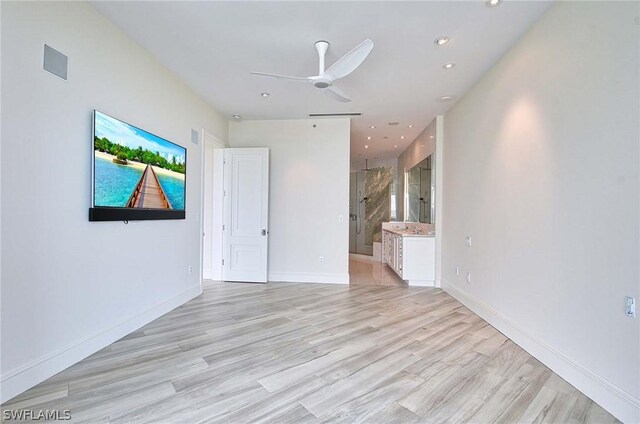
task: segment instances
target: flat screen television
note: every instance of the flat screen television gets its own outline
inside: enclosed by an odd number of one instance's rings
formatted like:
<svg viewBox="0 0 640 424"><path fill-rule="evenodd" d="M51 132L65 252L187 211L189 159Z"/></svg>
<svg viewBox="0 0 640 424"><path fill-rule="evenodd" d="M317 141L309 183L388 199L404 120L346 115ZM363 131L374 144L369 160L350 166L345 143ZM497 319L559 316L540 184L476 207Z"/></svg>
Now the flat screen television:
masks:
<svg viewBox="0 0 640 424"><path fill-rule="evenodd" d="M186 181L186 148L98 111L93 112L92 204L89 213L89 221L113 221L179 219L185 219Z"/></svg>

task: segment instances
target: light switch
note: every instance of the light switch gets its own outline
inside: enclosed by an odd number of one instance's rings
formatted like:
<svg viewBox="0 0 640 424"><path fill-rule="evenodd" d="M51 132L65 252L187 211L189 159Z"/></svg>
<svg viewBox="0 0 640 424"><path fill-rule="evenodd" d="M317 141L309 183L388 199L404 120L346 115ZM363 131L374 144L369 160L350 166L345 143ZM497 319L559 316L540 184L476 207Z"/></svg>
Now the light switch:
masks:
<svg viewBox="0 0 640 424"><path fill-rule="evenodd" d="M636 311L635 298L628 296L626 297L625 298L625 314L629 317L634 318L636 314Z"/></svg>

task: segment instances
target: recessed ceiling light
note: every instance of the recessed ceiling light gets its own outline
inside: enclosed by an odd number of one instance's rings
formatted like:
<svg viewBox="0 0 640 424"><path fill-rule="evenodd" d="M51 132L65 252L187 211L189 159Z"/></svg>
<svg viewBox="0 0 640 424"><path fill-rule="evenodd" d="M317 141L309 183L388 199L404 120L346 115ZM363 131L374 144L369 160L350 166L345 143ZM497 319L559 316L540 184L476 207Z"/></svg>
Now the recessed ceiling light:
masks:
<svg viewBox="0 0 640 424"><path fill-rule="evenodd" d="M407 126L409 127L407 128L411 128L414 126L411 124Z"/></svg>
<svg viewBox="0 0 640 424"><path fill-rule="evenodd" d="M396 121L392 121L387 124L390 126L395 126L399 124L400 123Z"/></svg>
<svg viewBox="0 0 640 424"><path fill-rule="evenodd" d="M432 135L428 138L432 139L435 137Z"/></svg>
<svg viewBox="0 0 640 424"><path fill-rule="evenodd" d="M371 129L375 129L376 127L372 125L373 126L368 127Z"/></svg>
<svg viewBox="0 0 640 424"><path fill-rule="evenodd" d="M233 118L237 120L241 119L241 116L238 114L233 114Z"/></svg>
<svg viewBox="0 0 640 424"><path fill-rule="evenodd" d="M368 149L369 146L367 145L363 146L366 148L364 149Z"/></svg>
<svg viewBox="0 0 640 424"><path fill-rule="evenodd" d="M399 146L395 145L394 144L394 148L397 148Z"/></svg>
<svg viewBox="0 0 640 424"><path fill-rule="evenodd" d="M438 100L442 102L447 102L451 101L455 99L455 96L447 95L439 98Z"/></svg>
<svg viewBox="0 0 640 424"><path fill-rule="evenodd" d="M455 63L445 63L447 64L443 65L443 68L448 69L452 69L455 65Z"/></svg>
<svg viewBox="0 0 640 424"><path fill-rule="evenodd" d="M437 38L434 41L435 44L441 46L449 42L449 37L445 36L441 36Z"/></svg>
<svg viewBox="0 0 640 424"><path fill-rule="evenodd" d="M489 0L485 2L485 5L488 7L493 7L497 6L501 4L502 0Z"/></svg>
<svg viewBox="0 0 640 424"><path fill-rule="evenodd" d="M266 92L262 92L261 95L263 97L269 97L270 95L270 93Z"/></svg>
<svg viewBox="0 0 640 424"><path fill-rule="evenodd" d="M402 136L399 138L403 139L406 137Z"/></svg>
<svg viewBox="0 0 640 424"><path fill-rule="evenodd" d="M368 136L367 139L370 140L371 140L371 136Z"/></svg>

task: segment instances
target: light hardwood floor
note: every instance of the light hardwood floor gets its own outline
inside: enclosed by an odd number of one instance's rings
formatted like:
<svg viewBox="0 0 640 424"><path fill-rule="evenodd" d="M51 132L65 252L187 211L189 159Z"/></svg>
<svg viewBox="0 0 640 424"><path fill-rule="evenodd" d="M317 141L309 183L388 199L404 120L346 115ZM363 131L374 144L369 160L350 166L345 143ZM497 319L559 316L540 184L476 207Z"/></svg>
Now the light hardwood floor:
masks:
<svg viewBox="0 0 640 424"><path fill-rule="evenodd" d="M95 354L12 400L3 408L70 409L74 422L107 423L334 423L542 423L613 423L617 420L440 289L404 287L276 283L272 284L206 283L204 294Z"/></svg>

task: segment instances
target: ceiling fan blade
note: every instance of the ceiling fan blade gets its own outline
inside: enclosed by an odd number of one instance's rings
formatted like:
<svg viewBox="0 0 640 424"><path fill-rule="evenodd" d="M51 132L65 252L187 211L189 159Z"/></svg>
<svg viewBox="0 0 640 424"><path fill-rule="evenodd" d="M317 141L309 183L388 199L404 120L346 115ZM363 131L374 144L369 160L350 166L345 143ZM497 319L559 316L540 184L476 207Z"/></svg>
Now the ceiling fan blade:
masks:
<svg viewBox="0 0 640 424"><path fill-rule="evenodd" d="M346 94L346 93L339 88L333 85L331 85L324 90L329 96L341 102L350 102L351 100Z"/></svg>
<svg viewBox="0 0 640 424"><path fill-rule="evenodd" d="M282 80L290 80L302 82L308 82L310 78L302 77L298 77L281 75L275 74L256 72L250 72L251 74L256 75L270 77Z"/></svg>
<svg viewBox="0 0 640 424"><path fill-rule="evenodd" d="M325 71L324 76L329 77L332 81L347 76L357 68L366 58L374 47L373 43L370 39L366 39L360 44L342 57Z"/></svg>

